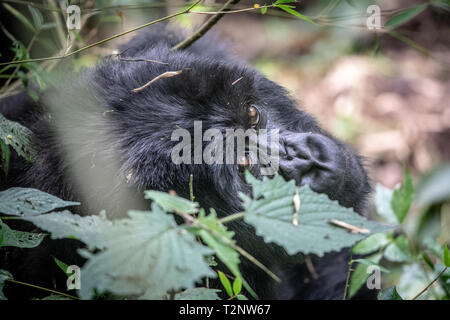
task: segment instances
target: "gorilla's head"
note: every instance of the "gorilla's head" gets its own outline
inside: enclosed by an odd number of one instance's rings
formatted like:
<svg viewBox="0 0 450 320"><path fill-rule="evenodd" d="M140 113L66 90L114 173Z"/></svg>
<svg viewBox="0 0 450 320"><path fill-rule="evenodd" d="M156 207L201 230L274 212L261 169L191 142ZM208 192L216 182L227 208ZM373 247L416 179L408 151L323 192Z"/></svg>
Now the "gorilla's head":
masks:
<svg viewBox="0 0 450 320"><path fill-rule="evenodd" d="M184 196L188 196L190 174L193 178L195 199L207 207L216 207L223 215L240 210L239 191L248 191L243 172L247 168L256 176L260 175L260 167L248 158L247 148L243 159L234 158L232 163L226 162L227 154L236 150L227 148L227 143L221 144L223 164L194 160L199 144L194 145L194 135L213 129L222 133L225 140L228 133L239 129L260 131L266 129L270 132L279 132L278 146L279 152L277 169L287 180L294 179L298 185L308 184L315 191L327 193L331 198L339 200L341 204L359 210L369 189L366 175L359 158L349 147L334 138L321 128L311 116L298 109L285 90L255 70L236 60L208 57L189 52L171 52L168 46L152 46L123 58L111 57L95 68L83 72L63 91L58 91L47 99L56 120L68 162L74 163L77 168L71 175L87 180L79 180L79 188L87 191L81 192L98 202L100 192L109 195L121 186L136 188L140 191L153 189L166 191L173 190ZM174 163L172 152L181 141L173 138L174 131L184 129L192 136L189 145L188 163ZM200 140L201 153L216 138ZM145 59L157 60L163 63L141 61ZM201 128L194 129L195 122L201 123Z"/></svg>

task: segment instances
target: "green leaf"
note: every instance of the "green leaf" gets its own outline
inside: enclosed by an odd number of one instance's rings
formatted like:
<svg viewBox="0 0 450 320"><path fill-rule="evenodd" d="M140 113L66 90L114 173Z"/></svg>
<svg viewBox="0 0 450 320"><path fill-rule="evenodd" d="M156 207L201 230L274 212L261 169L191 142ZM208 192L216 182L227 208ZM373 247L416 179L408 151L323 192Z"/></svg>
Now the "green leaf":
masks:
<svg viewBox="0 0 450 320"><path fill-rule="evenodd" d="M261 10L261 14L263 14L263 15L267 13L268 8L266 7L262 7Z"/></svg>
<svg viewBox="0 0 450 320"><path fill-rule="evenodd" d="M28 8L32 16L35 29L40 30L44 22L43 16L42 15L40 11L36 8L29 5L28 4Z"/></svg>
<svg viewBox="0 0 450 320"><path fill-rule="evenodd" d="M354 262L355 262L363 264L367 266L377 266L380 270L381 271L386 273L390 273L391 271L388 269L384 267L379 264L378 263L366 258L358 258L360 259L355 259Z"/></svg>
<svg viewBox="0 0 450 320"><path fill-rule="evenodd" d="M121 296L134 295L139 295L152 290L167 292L167 291L194 287L195 283L205 277L215 277L215 273L210 269L206 260L206 256L212 254L212 250L196 241L194 236L182 226L177 226L173 216L162 211L159 206L153 204L151 212L145 211L128 211L129 219L114 220L110 226L104 226L98 235L106 246L104 251L93 253L81 249L79 253L88 260L82 269L80 296L84 300L92 297L95 291L100 292L108 291Z"/></svg>
<svg viewBox="0 0 450 320"><path fill-rule="evenodd" d="M76 202L64 201L54 196L38 190L37 189L13 187L4 191L0 192L0 213L18 216L33 216L48 212L57 208L61 208L69 206L80 205Z"/></svg>
<svg viewBox="0 0 450 320"><path fill-rule="evenodd" d="M238 295L241 292L242 288L242 281L240 277L236 277L233 283L233 291L234 295Z"/></svg>
<svg viewBox="0 0 450 320"><path fill-rule="evenodd" d="M46 235L42 233L33 233L14 230L10 229L8 225L4 224L0 219L0 247L6 247L8 246L22 248L33 248L39 245L42 241Z"/></svg>
<svg viewBox="0 0 450 320"><path fill-rule="evenodd" d="M229 296L230 297L234 296L233 295L233 293L230 281L228 279L223 272L219 271L218 272L219 278L225 290Z"/></svg>
<svg viewBox="0 0 450 320"><path fill-rule="evenodd" d="M423 3L409 8L395 15L385 23L384 27L389 31L393 30L399 26L414 18L416 16L422 12L427 8L428 4L429 3Z"/></svg>
<svg viewBox="0 0 450 320"><path fill-rule="evenodd" d="M443 261L446 267L450 267L450 258L449 251L447 245L444 245L444 255L443 253L444 258Z"/></svg>
<svg viewBox="0 0 450 320"><path fill-rule="evenodd" d="M244 221L255 227L257 235L262 236L265 242L273 242L281 246L291 255L301 252L305 254L311 253L323 256L325 252L335 251L351 246L369 235L391 229L387 226L384 226L360 216L351 209L342 207L335 201L330 200L327 195L313 192L308 186L304 186L299 189L299 195L301 202L297 220L298 225L293 224L295 210L293 200L296 188L294 181L286 183L281 176L276 176L271 180L266 177L261 181L257 180L249 174L246 174L247 182L253 186L253 199L244 194L240 194L246 213L244 217ZM370 233L366 234L358 233L354 234L329 222L332 218L359 228L368 229Z"/></svg>
<svg viewBox="0 0 450 320"><path fill-rule="evenodd" d="M198 212L198 203L189 201L189 200L173 195L167 193L156 191L145 191L145 199L150 199L154 201L163 208L166 212L179 212L184 213L193 214Z"/></svg>
<svg viewBox="0 0 450 320"><path fill-rule="evenodd" d="M206 244L213 249L218 257L236 277L240 276L239 265L240 262L238 253L223 240L226 239L234 244L236 242L233 240L234 232L228 231L224 225L218 220L215 210L211 208L211 213L207 216L205 216L205 212L202 208L198 218L199 222L207 226L223 238L222 239L218 236L213 234L207 230L201 229L197 233Z"/></svg>
<svg viewBox="0 0 450 320"><path fill-rule="evenodd" d="M10 280L14 278L13 277L12 274L5 270L1 269L0 270L0 300L7 300L7 299L3 292L4 283L6 280Z"/></svg>
<svg viewBox="0 0 450 320"><path fill-rule="evenodd" d="M104 215L97 216L95 215L83 217L79 215L73 214L66 210L64 211L51 213L43 215L25 217L23 219L31 222L41 229L50 232L52 239L75 238L85 243L89 249L104 249L107 245L107 241L103 238L102 231L112 227L112 222L106 219Z"/></svg>
<svg viewBox="0 0 450 320"><path fill-rule="evenodd" d="M364 263L359 263L356 267L351 276L351 277L348 296L349 296L349 298L353 297L358 291L366 282L370 275L367 271L368 265ZM367 257L366 261L370 261L374 263L373 264L378 266L378 264L381 259L382 255L380 254L376 254L369 257Z"/></svg>
<svg viewBox="0 0 450 320"><path fill-rule="evenodd" d="M16 122L10 121L0 114L0 139L9 146L10 144L17 153L28 161L32 162L34 160L36 152L34 148L34 142L32 132L27 128L23 126Z"/></svg>
<svg viewBox="0 0 450 320"><path fill-rule="evenodd" d="M395 224L399 223L398 219L393 210L391 205L393 193L393 190L385 187L380 184L377 184L375 190L375 204L377 212L387 223Z"/></svg>
<svg viewBox="0 0 450 320"><path fill-rule="evenodd" d="M34 32L36 31L31 22L20 12L8 4L4 3L3 2L3 6L13 15L20 21L21 21L24 26L30 30Z"/></svg>
<svg viewBox="0 0 450 320"><path fill-rule="evenodd" d="M377 250L383 247L389 243L389 241L387 237L384 233L376 233L378 234L374 234L363 240L358 243L353 247L352 252L356 254L368 254Z"/></svg>
<svg viewBox="0 0 450 320"><path fill-rule="evenodd" d="M405 176L404 181L398 189L394 190L393 195L391 202L392 208L400 223L403 221L408 211L413 200L414 189L411 176L409 172L408 168L405 167Z"/></svg>
<svg viewBox="0 0 450 320"><path fill-rule="evenodd" d="M238 300L247 300L249 299L245 296L241 294L238 294L237 297Z"/></svg>
<svg viewBox="0 0 450 320"><path fill-rule="evenodd" d="M402 235L395 239L393 243L389 244L386 248L384 252L384 257L388 260L394 262L407 262L411 260L412 256L409 249L408 244L408 240Z"/></svg>
<svg viewBox="0 0 450 320"><path fill-rule="evenodd" d="M294 0L278 0L272 5L278 6L277 5L281 4L292 3L296 1Z"/></svg>
<svg viewBox="0 0 450 320"><path fill-rule="evenodd" d="M378 300L403 300L401 296L398 293L395 287L391 287L380 291L380 293L378 295Z"/></svg>
<svg viewBox="0 0 450 320"><path fill-rule="evenodd" d="M68 265L61 261L55 257L53 257L54 260L58 267L66 274L67 274Z"/></svg>
<svg viewBox="0 0 450 320"><path fill-rule="evenodd" d="M217 294L217 293L221 291L217 289L212 289L199 287L197 288L190 288L183 291L174 295L174 300L220 300L220 299Z"/></svg>
<svg viewBox="0 0 450 320"><path fill-rule="evenodd" d="M289 6L285 5L275 5L279 8L301 19L311 23L315 25L317 24L306 16L300 13L293 9Z"/></svg>

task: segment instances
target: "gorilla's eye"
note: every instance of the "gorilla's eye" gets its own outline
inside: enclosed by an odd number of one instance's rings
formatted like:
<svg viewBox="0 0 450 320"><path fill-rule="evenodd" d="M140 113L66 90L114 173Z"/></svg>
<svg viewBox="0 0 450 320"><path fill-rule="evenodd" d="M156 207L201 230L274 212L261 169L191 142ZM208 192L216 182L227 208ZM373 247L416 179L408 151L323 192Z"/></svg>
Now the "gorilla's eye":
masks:
<svg viewBox="0 0 450 320"><path fill-rule="evenodd" d="M260 120L260 114L258 109L254 106L248 106L246 110L248 118L249 124L250 126L255 127L257 126Z"/></svg>

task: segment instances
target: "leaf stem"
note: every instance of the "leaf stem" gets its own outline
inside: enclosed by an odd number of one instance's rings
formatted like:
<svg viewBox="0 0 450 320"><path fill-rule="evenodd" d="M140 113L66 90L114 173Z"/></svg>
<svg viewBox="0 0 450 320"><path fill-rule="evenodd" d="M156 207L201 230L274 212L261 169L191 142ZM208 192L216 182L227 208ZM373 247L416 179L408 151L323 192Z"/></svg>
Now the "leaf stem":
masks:
<svg viewBox="0 0 450 320"><path fill-rule="evenodd" d="M50 292L56 294L64 296L72 299L79 300L80 298L65 293L42 287L28 283L22 282L17 280L9 279L4 280L7 281L18 284L31 287L42 290Z"/></svg>
<svg viewBox="0 0 450 320"><path fill-rule="evenodd" d="M416 300L418 298L432 286L448 268L449 267L444 267L434 279L421 291L411 300Z"/></svg>
<svg viewBox="0 0 450 320"><path fill-rule="evenodd" d="M351 268L354 261L355 260L351 259L348 264L349 265L346 278L344 293L343 300L346 300L348 290L349 286L350 277L351 273L352 270L353 272L353 269Z"/></svg>
<svg viewBox="0 0 450 320"><path fill-rule="evenodd" d="M225 217L218 220L223 224L242 218L245 214L245 212L239 212L241 213L236 213Z"/></svg>

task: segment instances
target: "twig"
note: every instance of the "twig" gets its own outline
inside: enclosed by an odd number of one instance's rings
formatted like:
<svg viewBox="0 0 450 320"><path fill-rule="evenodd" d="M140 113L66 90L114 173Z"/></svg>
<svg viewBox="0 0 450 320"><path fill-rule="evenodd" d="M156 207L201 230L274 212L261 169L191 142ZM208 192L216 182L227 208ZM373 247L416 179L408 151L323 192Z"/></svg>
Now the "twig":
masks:
<svg viewBox="0 0 450 320"><path fill-rule="evenodd" d="M442 275L448 268L449 267L444 267L434 279L421 291L411 300L415 300L419 297L431 287Z"/></svg>
<svg viewBox="0 0 450 320"><path fill-rule="evenodd" d="M219 219L219 221L223 224L236 220L242 218L245 214L245 212L242 212L238 213L232 214L226 217Z"/></svg>
<svg viewBox="0 0 450 320"><path fill-rule="evenodd" d="M179 71L168 71L161 74L157 76L142 86L134 89L131 91L135 93L140 91L147 87L156 81L163 78L167 78L172 77L178 75L182 73L182 70L177 70Z"/></svg>
<svg viewBox="0 0 450 320"><path fill-rule="evenodd" d="M119 53L118 56L117 54L118 58L121 61L130 61L143 62L147 62L160 64L165 65L169 65L168 63L155 60L139 58L135 59L129 58L122 58Z"/></svg>
<svg viewBox="0 0 450 320"><path fill-rule="evenodd" d="M193 174L190 174L189 190L190 192L190 199L193 203L195 198L193 191Z"/></svg>
<svg viewBox="0 0 450 320"><path fill-rule="evenodd" d="M230 11L231 8L241 0L228 0L222 8L215 15L210 18L192 35L183 41L171 48L173 50L182 50L187 48L200 38L221 19L224 15L224 11Z"/></svg>
<svg viewBox="0 0 450 320"><path fill-rule="evenodd" d="M336 219L332 219L328 222L335 225L346 229L352 233L361 233L366 234L370 233L370 230L365 228L360 228L347 223Z"/></svg>
<svg viewBox="0 0 450 320"><path fill-rule="evenodd" d="M344 293L343 300L346 300L348 290L349 286L349 283L351 272L354 270L351 268L354 261L351 259L348 264L349 265L346 278Z"/></svg>
<svg viewBox="0 0 450 320"><path fill-rule="evenodd" d="M62 292L60 292L46 288L31 284L23 282L16 280L10 279L6 279L6 281L13 283L14 283L31 287L42 290L50 292L56 294L64 296L75 300L79 300L79 298L75 296L70 295Z"/></svg>
<svg viewBox="0 0 450 320"><path fill-rule="evenodd" d="M93 47L107 42L138 30L146 27L163 21L168 20L177 16L189 13L191 9L197 5L201 0L197 0L194 4L184 10L174 14L158 19L152 21L137 27L121 33L115 35L86 46L67 54L62 55L53 57L49 57L16 61L12 61L8 62L0 63L0 66L4 65L15 64L19 64L31 62L37 62L42 61L63 59L89 49Z"/></svg>

